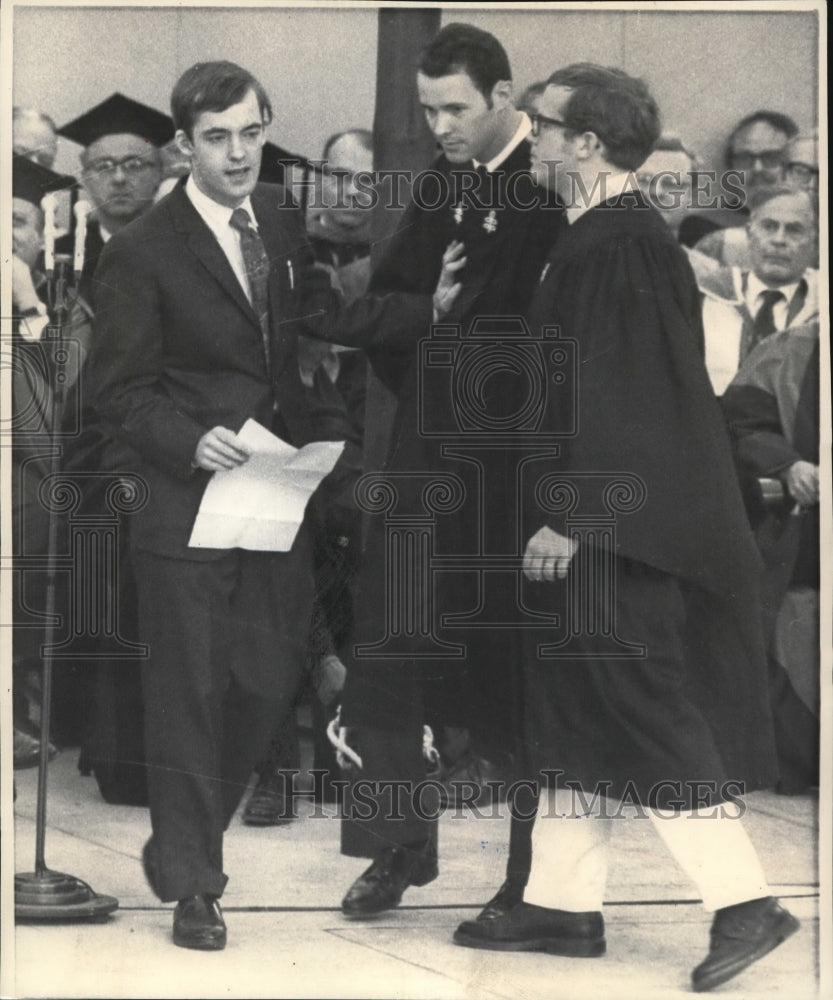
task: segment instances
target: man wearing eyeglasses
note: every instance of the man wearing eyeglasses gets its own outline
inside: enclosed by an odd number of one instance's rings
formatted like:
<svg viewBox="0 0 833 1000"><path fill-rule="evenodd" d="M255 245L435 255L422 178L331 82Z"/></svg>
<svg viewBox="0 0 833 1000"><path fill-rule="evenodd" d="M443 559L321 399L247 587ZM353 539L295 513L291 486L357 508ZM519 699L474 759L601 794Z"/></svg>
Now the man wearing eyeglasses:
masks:
<svg viewBox="0 0 833 1000"><path fill-rule="evenodd" d="M532 170L563 196L568 223L550 254L526 317L532 332L554 325L578 343L577 412L567 408L572 395L553 394L542 422L551 427L576 426L557 454L530 462L522 491L528 498L523 518L524 575L560 611L566 582L570 630L547 649L538 633L524 631L524 739L544 785L532 840L532 865L522 902L492 921L464 921L454 941L467 947L599 958L606 950L603 910L612 819L633 815L649 819L713 916L709 953L691 974L694 991L710 990L741 972L791 935L799 924L772 896L756 853L739 820L738 795L773 784L776 770L757 591L758 563L736 479L728 436L703 363L703 336L696 282L686 257L661 217L631 182L660 134L659 108L643 82L617 69L582 63L554 72L540 100ZM576 494L569 512L555 504L545 513L536 502L550 476ZM616 533L582 532L580 521L605 505ZM633 492L623 506L610 502L615 486Z"/></svg>
<svg viewBox="0 0 833 1000"><path fill-rule="evenodd" d="M689 247L696 246L698 250L728 266L749 266L748 247L745 234L749 200L756 191L781 183L786 157L786 145L799 131L792 118L777 111L759 110L745 117L735 126L726 143L725 157L727 192L733 191L739 179L743 200L738 204L729 203L714 210L688 216L680 226L680 242Z"/></svg>
<svg viewBox="0 0 833 1000"><path fill-rule="evenodd" d="M88 292L101 250L110 237L142 214L152 205L162 178L160 148L174 136L172 120L165 114L119 93L114 93L104 101L62 127L58 134L82 145L81 161L83 185L93 209L87 228L84 268L81 283L81 294ZM67 253L72 251L72 236L58 242L56 251Z"/></svg>

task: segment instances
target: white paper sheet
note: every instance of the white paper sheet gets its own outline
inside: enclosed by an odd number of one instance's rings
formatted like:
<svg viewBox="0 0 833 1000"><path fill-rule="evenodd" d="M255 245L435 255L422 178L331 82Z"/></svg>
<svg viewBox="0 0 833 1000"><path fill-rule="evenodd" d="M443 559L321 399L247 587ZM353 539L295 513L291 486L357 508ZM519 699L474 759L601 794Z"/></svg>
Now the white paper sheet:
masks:
<svg viewBox="0 0 833 1000"><path fill-rule="evenodd" d="M214 472L205 491L189 542L189 547L236 548L263 551L289 551L302 522L307 502L321 481L332 469L344 449L344 442L315 442L297 449L278 438L255 421L248 420L237 436L253 451L248 461L234 469Z"/></svg>

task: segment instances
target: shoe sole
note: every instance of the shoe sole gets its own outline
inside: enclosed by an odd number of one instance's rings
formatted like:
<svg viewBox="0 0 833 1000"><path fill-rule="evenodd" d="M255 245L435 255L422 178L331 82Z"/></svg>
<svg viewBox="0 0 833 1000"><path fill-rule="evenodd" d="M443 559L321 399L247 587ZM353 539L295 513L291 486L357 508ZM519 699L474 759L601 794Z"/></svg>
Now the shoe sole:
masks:
<svg viewBox="0 0 833 1000"><path fill-rule="evenodd" d="M251 815L244 813L241 819L245 825L260 826L277 826L290 824L296 817L268 816Z"/></svg>
<svg viewBox="0 0 833 1000"><path fill-rule="evenodd" d="M570 939L536 938L523 941L509 941L477 937L456 931L453 937L454 943L466 947L486 950L509 951L526 951L545 952L549 954L570 957L600 957L606 953L606 939Z"/></svg>
<svg viewBox="0 0 833 1000"><path fill-rule="evenodd" d="M773 933L772 937L768 939L752 952L730 964L719 967L705 976L696 979L692 975L692 988L694 992L706 992L730 980L772 951L786 940L800 928L800 923L792 914L786 913Z"/></svg>
<svg viewBox="0 0 833 1000"><path fill-rule="evenodd" d="M189 949L206 951L223 950L226 945L226 935L215 937L208 936L195 938L181 936L174 933L173 938L173 942L176 946Z"/></svg>

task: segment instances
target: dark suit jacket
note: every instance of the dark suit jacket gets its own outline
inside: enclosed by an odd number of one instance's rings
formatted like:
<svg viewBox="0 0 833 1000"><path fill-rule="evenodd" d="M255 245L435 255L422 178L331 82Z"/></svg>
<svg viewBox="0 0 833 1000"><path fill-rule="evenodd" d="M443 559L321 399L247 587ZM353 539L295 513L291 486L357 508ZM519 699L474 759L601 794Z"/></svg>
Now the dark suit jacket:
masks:
<svg viewBox="0 0 833 1000"><path fill-rule="evenodd" d="M237 432L250 417L281 434L286 425L273 421L273 402L279 409L297 375L295 344L299 332L311 332L338 342L339 337L371 343L390 306L422 326L431 318L431 297L406 296L394 304L382 299L358 303L343 312L336 306L328 283L307 279L311 257L302 214L278 186L258 185L250 198L261 236L272 263L269 280L271 381L267 372L260 324L221 247L180 185L146 214L113 237L104 248L94 280L95 342L88 368L88 390L97 409L112 422L140 456L139 470L150 488L147 506L133 518L132 539L138 547L177 558L216 558L218 551L188 549L188 541L209 473L190 466L198 442L205 432L220 424Z"/></svg>

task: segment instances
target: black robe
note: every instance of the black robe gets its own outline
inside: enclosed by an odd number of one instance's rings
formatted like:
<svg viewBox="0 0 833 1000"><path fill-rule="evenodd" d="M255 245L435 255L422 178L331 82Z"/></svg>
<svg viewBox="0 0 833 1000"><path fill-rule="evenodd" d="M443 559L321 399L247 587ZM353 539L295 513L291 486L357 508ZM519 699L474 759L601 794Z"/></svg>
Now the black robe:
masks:
<svg viewBox="0 0 833 1000"><path fill-rule="evenodd" d="M472 716L491 717L482 724L488 729L505 728L506 716L495 709L495 698L506 685L507 664L500 641L507 633L445 624L442 616L473 610L481 596L476 572L447 572L432 576L429 567L434 555L454 559L493 550L503 543L492 535L506 529L482 514L483 492L488 489L492 512L501 507L504 474L499 453L483 458L490 466L481 484L477 463L448 455L449 446L470 441L461 429L453 377L464 355L460 352L475 319L518 316L524 311L563 214L553 198L535 185L529 172L529 145L523 141L493 174L483 180L470 165L455 168L442 156L414 183L414 198L371 280L369 293L406 292L432 294L439 278L444 250L453 239L463 241L468 262L460 277L464 287L451 313L444 321L451 353L437 364L425 360L431 330L425 329L425 340L396 353L387 346L368 352L376 374L397 394L398 403L383 477L398 499L392 511L370 514L359 582L354 645L343 702L344 724L397 729L425 699L429 717L452 724L471 724ZM412 620L399 619L403 632L379 655L368 657L365 650L395 629L391 614L408 614L403 604L387 611L388 589L404 582L400 566L386 547L386 515L402 520L430 522L433 539L422 552L428 572L413 580ZM499 413L502 405L499 376L481 385L483 408ZM425 506L429 482L447 477L433 495L434 511ZM474 686L463 679L467 660L477 667ZM454 503L452 482L461 487L458 507ZM433 638L450 645L438 651Z"/></svg>
<svg viewBox="0 0 833 1000"><path fill-rule="evenodd" d="M622 641L646 644L644 658L611 658L601 630L573 645L585 659L539 658L540 636L525 632L526 737L534 765L560 768L587 786L610 779L615 793L653 800L651 790L660 780L736 780L753 789L774 782L772 722L767 701L758 586L760 566L742 502L725 425L705 369L698 289L687 259L659 214L640 195L627 193L586 212L562 233L548 260L528 316L531 331L557 324L562 337L578 343L576 392L554 391L548 400L547 425L566 430L559 457L529 465L525 482L524 537L528 539L543 525L568 535L566 515L541 508L534 487L543 475L555 472L574 477L582 497L576 513L604 511L600 487L594 497L588 474L628 473L640 483L645 497L629 512L617 512L613 546L618 610L624 614ZM556 583L529 586L536 599L564 612L567 587ZM547 639L551 643L564 639L565 619ZM611 596L592 591L595 610ZM587 554L580 549L571 568L571 577ZM611 544L600 535L597 546Z"/></svg>
<svg viewBox="0 0 833 1000"><path fill-rule="evenodd" d="M84 262L78 286L79 293L84 300L88 302L92 301L92 279L96 269L98 261L105 244L98 223L94 220L89 220L86 232L84 252ZM74 230L57 239L55 246L55 253L73 256L75 235Z"/></svg>

